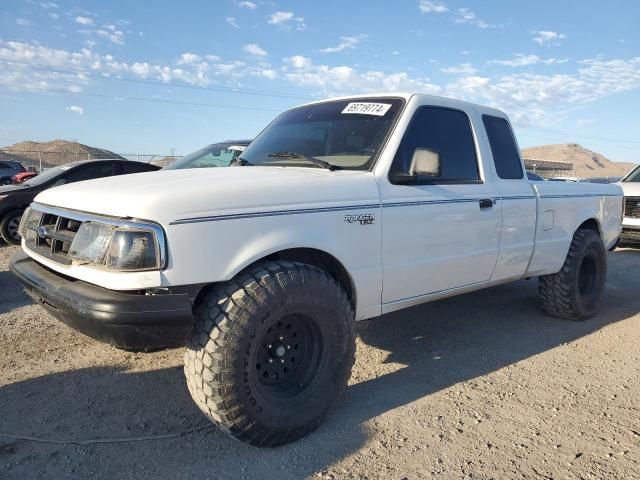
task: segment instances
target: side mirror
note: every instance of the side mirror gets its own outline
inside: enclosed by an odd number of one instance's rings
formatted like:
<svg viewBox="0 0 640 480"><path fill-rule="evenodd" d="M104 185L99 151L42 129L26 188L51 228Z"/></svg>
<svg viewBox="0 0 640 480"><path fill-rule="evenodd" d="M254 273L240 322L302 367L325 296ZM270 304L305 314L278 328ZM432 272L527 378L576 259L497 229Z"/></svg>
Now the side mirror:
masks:
<svg viewBox="0 0 640 480"><path fill-rule="evenodd" d="M440 153L436 151L428 148L419 147L414 150L409 171L409 174L413 176L420 176L439 177L441 174Z"/></svg>

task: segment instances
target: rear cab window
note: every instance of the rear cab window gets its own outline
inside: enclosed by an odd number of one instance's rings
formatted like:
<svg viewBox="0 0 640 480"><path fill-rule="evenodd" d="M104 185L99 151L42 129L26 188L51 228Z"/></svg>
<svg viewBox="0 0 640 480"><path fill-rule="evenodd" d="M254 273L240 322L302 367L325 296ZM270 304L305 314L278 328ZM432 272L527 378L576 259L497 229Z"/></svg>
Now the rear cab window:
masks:
<svg viewBox="0 0 640 480"><path fill-rule="evenodd" d="M500 179L523 179L524 173L520 156L509 122L504 118L488 115L483 115L482 118L488 138L497 174Z"/></svg>

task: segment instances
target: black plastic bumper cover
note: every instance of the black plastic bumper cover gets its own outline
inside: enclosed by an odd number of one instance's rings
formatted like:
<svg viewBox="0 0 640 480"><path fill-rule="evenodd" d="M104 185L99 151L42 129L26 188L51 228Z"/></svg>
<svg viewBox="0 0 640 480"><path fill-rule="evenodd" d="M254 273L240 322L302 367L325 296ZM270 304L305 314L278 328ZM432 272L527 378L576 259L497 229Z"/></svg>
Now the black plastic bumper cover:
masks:
<svg viewBox="0 0 640 480"><path fill-rule="evenodd" d="M29 295L43 306L55 317L71 327L93 338L127 350L142 350L146 351L182 345L193 324L192 311L192 302L195 292L188 289L183 293L148 295L119 292L110 290L77 280L70 279L49 270L21 252L12 259L10 269L22 284Z"/></svg>

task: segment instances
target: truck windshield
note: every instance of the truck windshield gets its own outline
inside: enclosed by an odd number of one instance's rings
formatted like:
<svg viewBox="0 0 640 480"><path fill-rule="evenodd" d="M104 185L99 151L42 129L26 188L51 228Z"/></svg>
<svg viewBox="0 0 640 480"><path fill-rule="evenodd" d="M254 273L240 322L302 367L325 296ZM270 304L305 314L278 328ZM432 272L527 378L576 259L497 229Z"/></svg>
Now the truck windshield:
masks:
<svg viewBox="0 0 640 480"><path fill-rule="evenodd" d="M229 166L234 159L241 154L248 144L244 142L236 143L223 142L210 145L180 159L163 168L167 170L197 168L222 167Z"/></svg>
<svg viewBox="0 0 640 480"><path fill-rule="evenodd" d="M640 166L639 166L637 167L636 167L620 181L624 182L640 182Z"/></svg>
<svg viewBox="0 0 640 480"><path fill-rule="evenodd" d="M284 113L277 118L261 133L241 155L238 164L245 165L274 166L289 166L319 168L332 167L336 169L366 170L370 167L396 119L403 104L403 100L396 98L355 99L327 102L296 108Z"/></svg>

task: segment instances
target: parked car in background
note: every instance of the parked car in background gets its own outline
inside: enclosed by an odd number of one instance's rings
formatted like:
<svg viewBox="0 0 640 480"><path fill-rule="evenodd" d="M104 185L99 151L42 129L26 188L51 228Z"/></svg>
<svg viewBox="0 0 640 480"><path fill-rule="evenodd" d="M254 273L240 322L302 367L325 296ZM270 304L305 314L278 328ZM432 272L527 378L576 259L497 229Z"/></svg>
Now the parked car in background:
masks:
<svg viewBox="0 0 640 480"><path fill-rule="evenodd" d="M545 179L539 175L531 171L526 171L526 173L528 180L533 181L545 181Z"/></svg>
<svg viewBox="0 0 640 480"><path fill-rule="evenodd" d="M622 243L627 242L640 242L640 164L622 178L619 184L622 188L624 193L624 215L622 225L622 233L620 239Z"/></svg>
<svg viewBox="0 0 640 480"><path fill-rule="evenodd" d="M164 167L163 170L171 170L193 168L226 167L230 165L244 150L250 144L251 140L228 140L228 141L212 144L180 159Z"/></svg>
<svg viewBox="0 0 640 480"><path fill-rule="evenodd" d="M13 176L19 173L27 171L24 167L20 162L11 160L0 160L0 185L10 184Z"/></svg>
<svg viewBox="0 0 640 480"><path fill-rule="evenodd" d="M608 176L604 177L594 177L582 179L579 181L590 183L598 183L603 184L616 183L620 181L622 177Z"/></svg>
<svg viewBox="0 0 640 480"><path fill-rule="evenodd" d="M11 178L11 184L21 184L38 175L38 171L25 171L19 173L15 175Z"/></svg>
<svg viewBox="0 0 640 480"><path fill-rule="evenodd" d="M580 182L580 179L576 177L560 176L548 179L548 181L557 182Z"/></svg>
<svg viewBox="0 0 640 480"><path fill-rule="evenodd" d="M159 167L145 163L115 159L113 160L95 160L74 162L46 170L41 174L21 184L0 187L0 235L8 244L20 244L20 236L18 230L20 221L24 211L38 194L47 189L64 184L104 177L159 170Z"/></svg>

